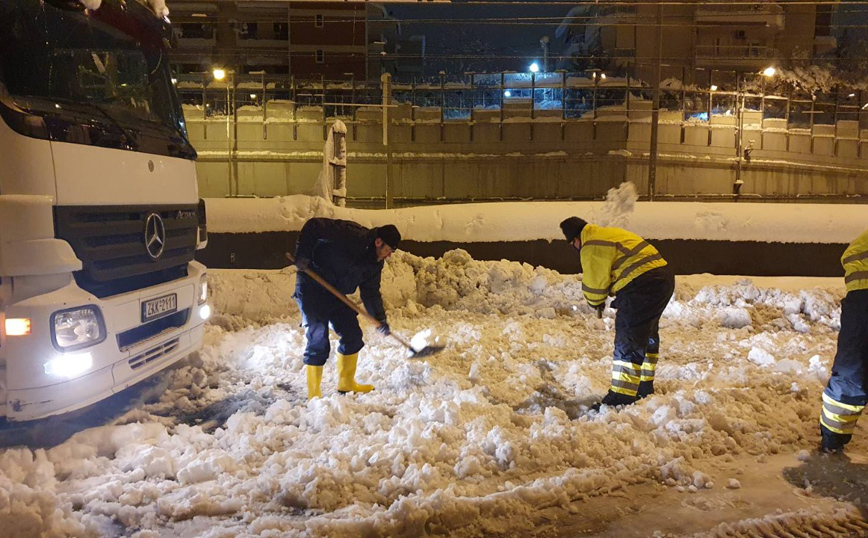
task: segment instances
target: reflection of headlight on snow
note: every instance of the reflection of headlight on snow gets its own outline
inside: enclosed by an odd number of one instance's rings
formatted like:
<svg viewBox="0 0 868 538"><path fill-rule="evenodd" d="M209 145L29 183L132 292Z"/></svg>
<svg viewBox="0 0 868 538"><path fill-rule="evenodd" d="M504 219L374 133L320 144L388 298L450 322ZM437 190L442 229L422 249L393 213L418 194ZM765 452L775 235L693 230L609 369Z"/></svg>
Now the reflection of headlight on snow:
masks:
<svg viewBox="0 0 868 538"><path fill-rule="evenodd" d="M210 317L211 313L211 309L209 305L205 304L206 305L202 305L199 309L199 315L201 319L206 320Z"/></svg>
<svg viewBox="0 0 868 538"><path fill-rule="evenodd" d="M93 363L92 356L90 353L71 353L60 355L44 364L44 369L46 374L53 375L61 377L72 378L90 369Z"/></svg>

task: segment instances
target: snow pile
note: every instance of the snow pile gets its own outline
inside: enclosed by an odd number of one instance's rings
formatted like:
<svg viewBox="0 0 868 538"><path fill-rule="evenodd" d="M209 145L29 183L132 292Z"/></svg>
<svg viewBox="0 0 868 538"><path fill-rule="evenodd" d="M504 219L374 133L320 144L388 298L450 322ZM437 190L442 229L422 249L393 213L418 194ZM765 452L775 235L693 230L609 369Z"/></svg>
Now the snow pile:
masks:
<svg viewBox="0 0 868 538"><path fill-rule="evenodd" d="M370 394L338 396L333 360L324 368L323 397L307 402L303 363L304 335L291 297L295 271L210 271L217 317L207 328L205 349L162 377L166 390L157 400L125 413L108 425L83 431L47 450L20 448L0 449L0 526L17 536L318 536L521 535L537 531L546 516L603 529L631 513L624 490L640 495L650 485L657 493L634 502L658 503L661 515L685 503L699 509L698 516L678 518L678 533L716 532L719 519L707 519L710 513L736 514L738 529L774 523L784 528L806 528L815 522L843 524L859 517L817 497L812 513L800 511L802 499L786 484L784 510L754 511L754 503L724 496L752 494L760 481L781 480L766 462L780 456L795 467L798 452L814 447L821 392L834 351L842 283L810 278L801 292L742 279L730 283L706 276L678 278L676 295L661 320L662 347L654 395L624 409L588 410L610 385L614 313L598 321L585 306L577 277L512 262L479 262L458 249L437 260L398 253L388 260L382 283L391 327L399 335L410 335L426 329L449 340L444 351L425 360L406 360L405 349L366 326L357 379L377 386ZM642 517L629 524L636 535L650 535L672 523ZM737 504L741 511L722 511Z"/></svg>
<svg viewBox="0 0 868 538"><path fill-rule="evenodd" d="M638 200L638 194L633 183L629 182L624 182L617 189L613 188L608 191L606 201L601 208L588 219L592 223L602 226L623 227L627 225L629 214L635 210L636 203Z"/></svg>

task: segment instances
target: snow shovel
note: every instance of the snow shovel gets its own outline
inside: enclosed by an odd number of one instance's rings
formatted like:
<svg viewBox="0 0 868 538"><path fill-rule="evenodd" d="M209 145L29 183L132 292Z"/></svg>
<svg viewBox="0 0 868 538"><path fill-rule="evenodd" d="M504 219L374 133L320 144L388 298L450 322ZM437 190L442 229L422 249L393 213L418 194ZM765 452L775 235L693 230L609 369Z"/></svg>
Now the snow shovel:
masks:
<svg viewBox="0 0 868 538"><path fill-rule="evenodd" d="M360 307L326 281L313 270L307 268L298 270L304 272L357 313L373 324L379 327L383 324ZM441 345L426 345L421 349L417 350L406 341L391 331L388 336L393 338L409 351L412 358L420 358L429 356L435 354L445 348ZM294 266L295 260L293 255L288 252L284 255Z"/></svg>

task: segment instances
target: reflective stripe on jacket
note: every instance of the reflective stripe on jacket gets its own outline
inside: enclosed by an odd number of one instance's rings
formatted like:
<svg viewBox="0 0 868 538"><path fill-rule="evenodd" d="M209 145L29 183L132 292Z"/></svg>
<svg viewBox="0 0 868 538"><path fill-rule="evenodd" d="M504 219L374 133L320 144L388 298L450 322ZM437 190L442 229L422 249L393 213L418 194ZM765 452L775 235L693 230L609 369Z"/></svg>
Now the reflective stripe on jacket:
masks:
<svg viewBox="0 0 868 538"><path fill-rule="evenodd" d="M868 229L865 232L853 241L845 251L841 259L842 265L845 271L845 281L847 292L862 289L868 289Z"/></svg>
<svg viewBox="0 0 868 538"><path fill-rule="evenodd" d="M593 307L602 304L610 293L615 294L638 276L652 269L668 265L653 245L633 233L619 228L605 227L587 224L582 231L581 237L580 255L583 273L582 288L586 299Z"/></svg>

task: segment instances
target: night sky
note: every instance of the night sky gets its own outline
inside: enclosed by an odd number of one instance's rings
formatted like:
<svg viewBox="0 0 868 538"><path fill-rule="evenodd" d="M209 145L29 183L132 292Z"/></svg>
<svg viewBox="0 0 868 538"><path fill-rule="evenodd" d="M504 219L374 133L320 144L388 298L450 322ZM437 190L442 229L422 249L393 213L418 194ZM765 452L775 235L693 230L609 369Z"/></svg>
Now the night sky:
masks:
<svg viewBox="0 0 868 538"><path fill-rule="evenodd" d="M389 6L389 10L393 16L402 20L404 36L415 34L425 34L428 60L426 72L433 73L443 69L451 73L469 71L487 71L491 72L504 70L525 71L533 60L541 63L543 53L539 38L550 36L550 52L561 49L555 39L555 30L563 18L573 5L542 2L492 2L488 5L458 0L449 5L411 4ZM520 24L505 24L507 19L523 19ZM528 20L548 17L547 21ZM431 20L444 21L437 24Z"/></svg>

